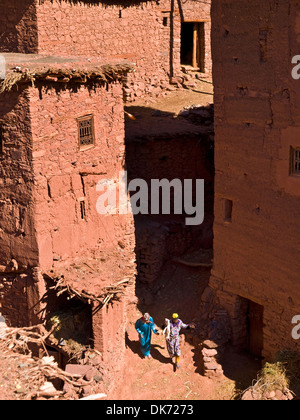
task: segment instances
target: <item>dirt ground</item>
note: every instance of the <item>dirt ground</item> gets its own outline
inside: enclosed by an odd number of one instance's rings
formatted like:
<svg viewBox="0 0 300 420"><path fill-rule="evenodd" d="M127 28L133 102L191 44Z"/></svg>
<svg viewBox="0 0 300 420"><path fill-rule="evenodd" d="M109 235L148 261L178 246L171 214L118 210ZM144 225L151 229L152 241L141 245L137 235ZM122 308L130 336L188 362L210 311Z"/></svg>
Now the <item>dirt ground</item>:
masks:
<svg viewBox="0 0 300 420"><path fill-rule="evenodd" d="M125 115L125 123L126 137L136 136L140 132L142 136L146 133L149 135L160 135L163 133L170 134L186 130L187 133L199 132L201 128L188 122L185 118L177 118L181 112L190 107L207 107L213 104L213 86L211 80L195 80L195 87L191 88L175 88L172 91L168 91L156 98L140 98L132 103L128 103L125 107L125 111L133 116L136 119L132 120L128 114Z"/></svg>
<svg viewBox="0 0 300 420"><path fill-rule="evenodd" d="M212 80L208 78L203 79L193 79L195 86L191 87L178 89L174 87L174 90L168 91L163 95L157 98L144 99L142 98L137 99L132 105L128 104L128 107L142 107L159 110L165 112L176 114L186 107L193 105L207 106L213 102L213 87Z"/></svg>
<svg viewBox="0 0 300 420"><path fill-rule="evenodd" d="M139 345L136 339L136 335L133 329L128 338L128 346L126 354L126 376L110 399L129 400L231 400L237 398L239 393L251 385L252 379L256 378L257 371L254 362L248 359L247 355L242 355L228 354L233 371L231 372L240 375L234 379L225 376L219 379L210 379L205 377L200 374L194 360L195 352L194 346L186 342L182 347L181 368L175 372L168 356L167 350L162 336L153 336L152 356L151 360L142 358L139 351Z"/></svg>
<svg viewBox="0 0 300 420"><path fill-rule="evenodd" d="M23 359L23 358L17 355L12 352L8 359L8 355L4 356L0 353L0 400L22 400L23 396L24 388L20 384L25 381L29 380L31 378L24 378L24 372L28 365Z"/></svg>

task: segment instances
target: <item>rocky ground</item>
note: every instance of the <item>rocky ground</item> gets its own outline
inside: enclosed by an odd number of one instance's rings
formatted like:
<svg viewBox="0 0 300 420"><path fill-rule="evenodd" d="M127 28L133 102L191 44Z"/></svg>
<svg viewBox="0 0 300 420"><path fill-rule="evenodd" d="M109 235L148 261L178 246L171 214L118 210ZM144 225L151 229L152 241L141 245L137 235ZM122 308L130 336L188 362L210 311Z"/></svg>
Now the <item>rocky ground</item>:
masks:
<svg viewBox="0 0 300 420"><path fill-rule="evenodd" d="M110 397L123 400L152 400L228 400L237 398L242 391L252 384L252 380L256 377L259 366L259 362L247 355L237 354L228 348L225 356L224 375L218 378L212 379L203 376L200 368L199 349L190 335L181 334L182 357L180 370L175 370L167 351L163 335L153 335L152 360L144 359L141 354L137 334L134 327L135 322L145 310L152 315L159 328L164 318L170 316L174 312L178 312L184 322L189 323L196 319L199 301L203 289L207 283L207 271L203 269L193 269L174 264L167 264L162 274L161 283L162 288L152 297L148 294L139 306L138 310L132 310L129 314L129 322L127 327L126 348L126 366L124 378L120 380L114 392Z"/></svg>
<svg viewBox="0 0 300 420"><path fill-rule="evenodd" d="M257 375L260 363L247 355L237 355L229 347L226 351L223 364L224 374L217 378L210 379L202 375L198 340L193 340L193 334L181 334L182 357L180 370L175 370L167 351L163 335L153 335L152 360L143 359L141 352L137 334L134 327L135 321L146 311L152 315L158 328L161 329L164 318L170 317L173 312L178 312L184 322L189 323L197 320L200 298L208 280L209 272L207 268L191 267L175 262L169 262L164 266L155 291L151 291L144 289L138 290L139 298L137 306L130 305L126 329L125 342L126 346L124 375L115 379L115 388L107 396L108 400L220 400L228 400L237 398L241 392L250 386ZM19 355L7 349L0 352L0 400L23 400L37 391L37 383L32 380L32 370L36 373L40 363L27 356ZM59 395L59 399L72 399L69 394Z"/></svg>

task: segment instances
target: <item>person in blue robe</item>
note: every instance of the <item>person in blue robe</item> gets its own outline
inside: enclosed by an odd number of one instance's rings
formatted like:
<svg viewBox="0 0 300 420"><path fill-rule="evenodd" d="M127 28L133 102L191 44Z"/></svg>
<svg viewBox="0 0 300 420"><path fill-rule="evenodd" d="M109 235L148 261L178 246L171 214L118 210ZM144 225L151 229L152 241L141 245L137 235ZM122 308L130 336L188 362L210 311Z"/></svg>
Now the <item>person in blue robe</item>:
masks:
<svg viewBox="0 0 300 420"><path fill-rule="evenodd" d="M135 328L138 333L141 346L141 350L145 358L151 359L151 353L150 355L151 348L151 344L152 330L155 334L159 334L159 332L155 327L155 325L152 317L147 313L145 313L141 318L137 320L135 324Z"/></svg>

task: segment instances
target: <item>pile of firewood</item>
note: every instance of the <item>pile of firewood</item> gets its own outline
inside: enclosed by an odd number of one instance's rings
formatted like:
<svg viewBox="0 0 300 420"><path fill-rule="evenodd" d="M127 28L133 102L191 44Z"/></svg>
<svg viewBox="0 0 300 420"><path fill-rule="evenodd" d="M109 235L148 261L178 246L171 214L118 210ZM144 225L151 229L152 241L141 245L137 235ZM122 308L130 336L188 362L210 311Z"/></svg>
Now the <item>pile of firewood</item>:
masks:
<svg viewBox="0 0 300 420"><path fill-rule="evenodd" d="M51 381L59 379L65 383L67 383L77 390L82 387L89 385L91 383L83 379L81 375L70 374L59 368L53 357L48 355L46 347L46 341L53 331L47 331L43 325L36 325L36 326L24 328L6 328L5 337L0 340L0 358L9 360L15 358L25 363L26 367L22 372L22 376L16 384L16 392L22 395L22 399L29 400L38 398L59 399L63 396L64 392L56 389ZM29 346L33 344L40 346L44 349L46 356L39 358L33 357Z"/></svg>
<svg viewBox="0 0 300 420"><path fill-rule="evenodd" d="M124 292L124 291L131 281L131 277L126 278L116 283L109 286L104 287L102 293L99 295L95 295L85 291L80 292L68 284L64 277L56 279L55 285L49 288L56 291L57 297L64 293L68 293L70 299L75 297L89 304L95 302L102 307L106 306L111 300L118 299Z"/></svg>

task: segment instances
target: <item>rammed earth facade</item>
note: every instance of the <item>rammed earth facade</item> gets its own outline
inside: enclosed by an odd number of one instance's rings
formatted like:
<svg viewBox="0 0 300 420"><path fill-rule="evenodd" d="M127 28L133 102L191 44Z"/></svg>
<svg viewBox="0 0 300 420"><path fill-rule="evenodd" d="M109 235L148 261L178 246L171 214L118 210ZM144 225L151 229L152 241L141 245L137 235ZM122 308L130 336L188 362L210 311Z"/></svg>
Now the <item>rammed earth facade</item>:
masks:
<svg viewBox="0 0 300 420"><path fill-rule="evenodd" d="M12 52L62 56L97 57L106 62L116 59L126 59L137 65L136 71L129 76L125 89L127 101L146 94L156 94L166 88L171 80L176 84L182 75L181 66L186 65L207 74L211 74L210 21L210 6L211 0L179 2L174 0L150 1L143 0L119 2L112 0L95 1L51 0L0 0L0 7L3 12L0 18L0 52Z"/></svg>
<svg viewBox="0 0 300 420"><path fill-rule="evenodd" d="M282 1L214 0L212 8L213 29L212 33L213 73L215 93L215 166L216 172L215 189L214 256L214 265L209 286L215 290L220 301L230 314L232 330L232 341L236 347L249 350L255 355L271 359L278 350L285 349L299 350L299 341L292 338L292 318L299 313L300 292L299 285L300 257L299 253L300 207L300 183L298 162L300 146L300 83L292 77L292 59L300 51L299 36L300 8L296 1Z"/></svg>
<svg viewBox="0 0 300 420"><path fill-rule="evenodd" d="M1 285L0 296L1 312L11 326L35 325L60 310L77 308L78 298L88 319L87 332L94 349L100 352L104 389L112 387L114 374L121 371L125 346L125 331L128 303L137 302L134 293L136 266L134 221L132 214L98 214L96 203L99 196L96 186L100 179L117 179L125 164L124 97L129 101L144 95L157 95L171 84L181 84L183 67L208 75L211 71L210 44L210 1L177 3L172 1L143 1L127 2L76 0L0 0L0 52L6 59L6 74L0 89L0 137L1 143L0 164L1 178L0 201L2 216L0 223L0 267ZM58 300L53 290L60 292Z"/></svg>

